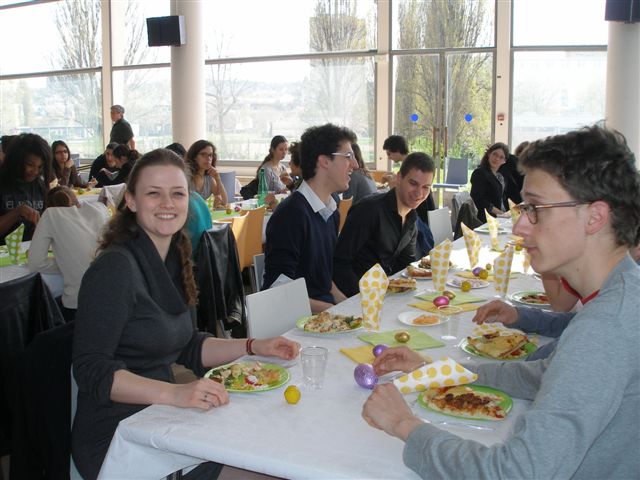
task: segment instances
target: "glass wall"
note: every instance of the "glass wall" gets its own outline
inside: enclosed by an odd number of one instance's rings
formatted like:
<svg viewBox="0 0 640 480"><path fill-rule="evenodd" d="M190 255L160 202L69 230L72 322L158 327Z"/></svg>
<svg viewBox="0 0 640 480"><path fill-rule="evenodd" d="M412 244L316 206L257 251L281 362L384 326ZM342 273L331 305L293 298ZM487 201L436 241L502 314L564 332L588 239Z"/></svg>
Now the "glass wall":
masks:
<svg viewBox="0 0 640 480"><path fill-rule="evenodd" d="M204 1L206 69L206 135L218 145L222 161L258 161L265 155L270 136L280 133L295 141L308 125L331 121L349 126L357 132L367 161L373 160L376 125L391 125L390 132L408 136L412 148L444 155L477 158L494 137L496 40L496 0L394 0L388 3L372 0ZM169 0L63 0L39 2L0 0L0 134L39 131L50 141L62 136L82 158L94 158L103 148L104 117L102 101L123 104L142 152L171 142L170 48L148 48L145 18L169 15ZM504 19L512 27L512 60L510 133L512 143L593 123L604 116L607 23L603 20L605 0L513 0L512 18ZM393 74L386 78L376 66L378 51L388 51ZM375 95L381 87L392 92L388 106ZM103 48L103 21L112 27L106 34L110 48ZM378 20L378 11L391 10L389 23ZM388 45L378 45L378 32L390 40ZM102 19L102 11L109 12L109 19Z"/></svg>
<svg viewBox="0 0 640 480"><path fill-rule="evenodd" d="M561 2L549 0L518 0L513 3L513 59L511 143L514 148L521 142L566 132L604 119L605 105L607 24L604 20L605 0L565 0Z"/></svg>
<svg viewBox="0 0 640 480"><path fill-rule="evenodd" d="M405 0L393 4L393 63L393 133L407 137L412 150L424 151L441 160L447 156L474 158L480 155L492 137L493 74L495 35L495 2L486 0L443 1L439 0Z"/></svg>

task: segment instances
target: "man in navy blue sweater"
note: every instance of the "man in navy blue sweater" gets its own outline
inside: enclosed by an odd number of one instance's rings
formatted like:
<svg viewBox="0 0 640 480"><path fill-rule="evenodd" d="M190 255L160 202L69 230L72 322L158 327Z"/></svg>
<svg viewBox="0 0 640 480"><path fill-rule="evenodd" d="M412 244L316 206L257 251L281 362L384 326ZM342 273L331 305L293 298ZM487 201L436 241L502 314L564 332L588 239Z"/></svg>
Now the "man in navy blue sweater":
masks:
<svg viewBox="0 0 640 480"><path fill-rule="evenodd" d="M333 283L333 256L338 236L339 214L336 203L330 194L348 189L351 172L358 167L350 144L357 140L355 134L347 128L327 124L321 126L311 127L302 134L300 145L300 164L303 180L299 188L278 206L267 225L266 234L264 288L269 288L282 273L292 279L305 278L312 312L318 313L347 298Z"/></svg>

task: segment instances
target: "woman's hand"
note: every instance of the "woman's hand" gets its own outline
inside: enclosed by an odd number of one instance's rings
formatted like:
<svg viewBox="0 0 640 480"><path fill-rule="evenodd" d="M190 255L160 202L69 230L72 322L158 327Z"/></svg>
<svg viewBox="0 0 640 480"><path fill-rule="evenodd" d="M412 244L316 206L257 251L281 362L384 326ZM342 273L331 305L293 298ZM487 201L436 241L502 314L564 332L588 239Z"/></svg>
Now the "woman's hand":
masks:
<svg viewBox="0 0 640 480"><path fill-rule="evenodd" d="M292 186L293 180L289 174L288 172L285 172L280 175L280 180L288 187Z"/></svg>
<svg viewBox="0 0 640 480"><path fill-rule="evenodd" d="M297 357L299 353L300 347L298 343L283 337L275 337L267 339L255 339L252 344L252 349L255 354L266 356L273 356L288 360L291 360Z"/></svg>
<svg viewBox="0 0 640 480"><path fill-rule="evenodd" d="M206 172L208 175L216 179L219 179L219 174L216 168L212 165L211 165L207 168Z"/></svg>
<svg viewBox="0 0 640 480"><path fill-rule="evenodd" d="M65 168L69 169L73 167L74 163L73 160L69 159L65 162L64 167Z"/></svg>
<svg viewBox="0 0 640 480"><path fill-rule="evenodd" d="M38 223L40 217L40 213L36 210L28 206L23 204L16 209L20 217L25 220L34 224Z"/></svg>
<svg viewBox="0 0 640 480"><path fill-rule="evenodd" d="M363 418L373 427L383 430L388 434L406 440L412 430L423 423L419 418L415 417L397 389L392 383L378 385L374 388L373 392L364 404L362 414Z"/></svg>
<svg viewBox="0 0 640 480"><path fill-rule="evenodd" d="M487 323L500 322L506 325L514 324L518 318L517 310L512 306L499 300L494 300L489 303L482 306L478 309L472 321L478 324Z"/></svg>
<svg viewBox="0 0 640 480"><path fill-rule="evenodd" d="M214 208L217 208L226 207L226 205L223 200L221 196L222 195L214 195Z"/></svg>
<svg viewBox="0 0 640 480"><path fill-rule="evenodd" d="M409 372L416 369L421 365L425 363L425 359L421 355L405 346L397 347L385 349L374 361L372 365L376 374L380 376L395 371L400 371Z"/></svg>
<svg viewBox="0 0 640 480"><path fill-rule="evenodd" d="M174 385L174 395L172 404L179 407L188 408L199 408L203 410L208 410L214 407L218 407L228 403L229 399L228 394L223 385L208 378L202 378L198 380L187 384Z"/></svg>

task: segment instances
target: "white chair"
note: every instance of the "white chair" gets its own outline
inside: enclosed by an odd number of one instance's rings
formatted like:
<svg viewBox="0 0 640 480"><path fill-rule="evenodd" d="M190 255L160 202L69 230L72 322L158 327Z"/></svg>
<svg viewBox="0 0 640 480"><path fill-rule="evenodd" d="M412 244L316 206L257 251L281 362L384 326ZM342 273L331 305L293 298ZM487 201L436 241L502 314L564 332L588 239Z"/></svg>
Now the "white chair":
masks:
<svg viewBox="0 0 640 480"><path fill-rule="evenodd" d="M439 209L428 211L429 226L434 238L434 244L437 245L446 239L453 240L453 233L450 216L450 211L448 207L444 207Z"/></svg>
<svg viewBox="0 0 640 480"><path fill-rule="evenodd" d="M234 202L235 198L235 183L236 171L231 171L229 172L220 172L220 177L222 184L225 189L227 196L229 204L230 203Z"/></svg>
<svg viewBox="0 0 640 480"><path fill-rule="evenodd" d="M246 296L248 331L249 337L260 338L267 338L280 335L295 327L296 321L303 317L311 315L309 299L304 278L300 278L288 283Z"/></svg>
<svg viewBox="0 0 640 480"><path fill-rule="evenodd" d="M253 291L258 292L262 289L264 270L265 257L264 253L260 254L253 255L253 264L251 270L252 274L251 278Z"/></svg>

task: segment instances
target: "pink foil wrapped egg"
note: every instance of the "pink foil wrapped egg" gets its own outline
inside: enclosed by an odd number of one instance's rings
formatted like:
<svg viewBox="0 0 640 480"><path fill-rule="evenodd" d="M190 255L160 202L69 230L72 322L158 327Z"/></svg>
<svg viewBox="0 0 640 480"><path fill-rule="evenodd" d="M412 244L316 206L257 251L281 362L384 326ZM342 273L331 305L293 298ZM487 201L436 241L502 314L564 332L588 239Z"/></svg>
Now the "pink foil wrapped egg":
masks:
<svg viewBox="0 0 640 480"><path fill-rule="evenodd" d="M433 301L433 303L436 307L445 306L449 305L450 301L450 299L446 296L437 296Z"/></svg>
<svg viewBox="0 0 640 480"><path fill-rule="evenodd" d="M386 349L388 348L388 346L384 344L379 344L375 346L372 351L374 356L377 357Z"/></svg>
<svg viewBox="0 0 640 480"><path fill-rule="evenodd" d="M359 364L354 370L354 378L357 384L363 388L372 389L374 388L378 381L378 377L375 373L372 365L368 364Z"/></svg>

